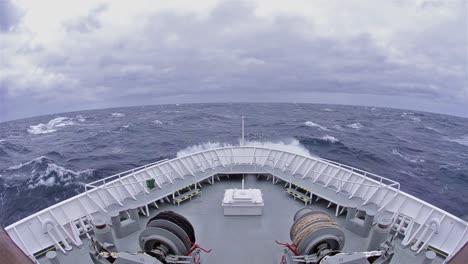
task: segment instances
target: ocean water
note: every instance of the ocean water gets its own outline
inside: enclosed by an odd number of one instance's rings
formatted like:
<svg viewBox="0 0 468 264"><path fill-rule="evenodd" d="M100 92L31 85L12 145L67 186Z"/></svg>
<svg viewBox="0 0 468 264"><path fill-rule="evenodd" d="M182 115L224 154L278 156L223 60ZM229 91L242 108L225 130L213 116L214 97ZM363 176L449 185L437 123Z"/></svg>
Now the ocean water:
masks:
<svg viewBox="0 0 468 264"><path fill-rule="evenodd" d="M246 139L256 144L271 145L336 161L375 173L399 181L403 190L466 220L468 215L468 119L446 115L382 108L329 105L301 104L266 104L192 104L147 106L84 111L50 115L0 123L0 224L7 225L51 205L83 191L85 183L158 160L218 146L239 144L241 115L246 116Z"/></svg>

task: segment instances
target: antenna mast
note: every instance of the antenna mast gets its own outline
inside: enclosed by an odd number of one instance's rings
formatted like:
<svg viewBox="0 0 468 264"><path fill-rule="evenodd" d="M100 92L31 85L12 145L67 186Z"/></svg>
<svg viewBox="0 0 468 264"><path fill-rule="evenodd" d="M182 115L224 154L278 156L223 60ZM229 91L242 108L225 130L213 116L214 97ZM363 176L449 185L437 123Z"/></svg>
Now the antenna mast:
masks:
<svg viewBox="0 0 468 264"><path fill-rule="evenodd" d="M242 116L242 127L241 142L241 146L243 146L245 141L244 138L244 116Z"/></svg>

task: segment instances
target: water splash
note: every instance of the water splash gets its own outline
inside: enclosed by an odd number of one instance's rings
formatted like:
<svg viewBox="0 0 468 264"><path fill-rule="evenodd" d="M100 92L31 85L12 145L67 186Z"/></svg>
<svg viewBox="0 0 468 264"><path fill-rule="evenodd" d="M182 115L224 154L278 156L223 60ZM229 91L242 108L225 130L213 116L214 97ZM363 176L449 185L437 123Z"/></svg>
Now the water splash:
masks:
<svg viewBox="0 0 468 264"><path fill-rule="evenodd" d="M305 156L314 157L318 157L314 154L313 154L296 139L286 139L288 140L276 141L264 141L266 142L258 141L245 141L244 145L249 146L260 147L279 150L293 153ZM187 147L177 152L177 157L181 157L206 150L233 146L232 144L217 142L207 142Z"/></svg>
<svg viewBox="0 0 468 264"><path fill-rule="evenodd" d="M304 124L304 125L309 127L318 128L324 131L330 131L325 127L311 121L306 121Z"/></svg>

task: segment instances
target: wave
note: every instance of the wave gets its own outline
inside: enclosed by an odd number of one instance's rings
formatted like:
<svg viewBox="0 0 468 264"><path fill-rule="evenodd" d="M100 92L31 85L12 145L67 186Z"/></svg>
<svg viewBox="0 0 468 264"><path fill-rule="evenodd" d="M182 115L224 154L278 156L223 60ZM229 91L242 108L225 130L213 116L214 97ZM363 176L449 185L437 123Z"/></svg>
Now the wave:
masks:
<svg viewBox="0 0 468 264"><path fill-rule="evenodd" d="M458 143L462 145L468 146L468 135L458 138L453 138L447 140Z"/></svg>
<svg viewBox="0 0 468 264"><path fill-rule="evenodd" d="M207 142L191 146L189 146L177 152L177 158L189 155L195 153L211 149L226 147L230 147L233 146L232 144L216 142L209 142L211 141Z"/></svg>
<svg viewBox="0 0 468 264"><path fill-rule="evenodd" d="M56 185L61 185L65 186L71 184L82 184L78 181L85 177L93 176L93 170L89 169L78 171L65 168L56 164L46 156L40 156L29 161L13 166L7 168L2 173L5 177L13 181L18 181L31 189L41 186L50 187Z"/></svg>
<svg viewBox="0 0 468 264"><path fill-rule="evenodd" d="M303 125L304 125L309 127L318 128L324 131L328 131L330 130L325 127L311 121L306 121Z"/></svg>
<svg viewBox="0 0 468 264"><path fill-rule="evenodd" d="M337 130L341 130L344 128L340 125L333 125L333 129Z"/></svg>
<svg viewBox="0 0 468 264"><path fill-rule="evenodd" d="M334 110L329 108L325 108L323 109L322 110L322 111L331 112L335 111Z"/></svg>
<svg viewBox="0 0 468 264"><path fill-rule="evenodd" d="M359 130L359 129L363 128L363 125L359 123L355 123L347 125L347 127Z"/></svg>
<svg viewBox="0 0 468 264"><path fill-rule="evenodd" d="M27 129L28 133L35 135L42 134L46 134L54 132L56 132L58 128L75 125L79 123L85 122L86 120L83 116L79 115L74 118L66 117L59 117L52 119L47 123L46 124L40 123L36 125L32 125Z"/></svg>
<svg viewBox="0 0 468 264"><path fill-rule="evenodd" d="M424 129L427 130L438 133L442 133L443 132L435 128L428 126L424 126Z"/></svg>
<svg viewBox="0 0 468 264"><path fill-rule="evenodd" d="M259 147L279 149L280 150L297 154L305 156L314 157L318 156L312 153L296 139L288 139L281 141L268 141L264 142L260 141L245 141L245 145ZM203 143L187 147L177 152L177 157L181 157L206 150L217 148L228 147L232 147L233 145L228 143L212 142Z"/></svg>
<svg viewBox="0 0 468 264"><path fill-rule="evenodd" d="M124 117L125 115L126 114L115 112L110 115L113 117Z"/></svg>
<svg viewBox="0 0 468 264"><path fill-rule="evenodd" d="M1 140L0 141L0 155L8 155L8 153L18 153L22 154L26 153L30 151L29 149L20 145L12 143L4 139L3 139Z"/></svg>
<svg viewBox="0 0 468 264"><path fill-rule="evenodd" d="M418 157L407 155L400 153L398 150L394 149L392 150L392 154L400 157L407 161L411 162L412 163L420 163L425 162L425 160Z"/></svg>
<svg viewBox="0 0 468 264"><path fill-rule="evenodd" d="M163 122L159 120L155 120L153 123L157 125L163 125Z"/></svg>
<svg viewBox="0 0 468 264"><path fill-rule="evenodd" d="M321 138L323 140L331 143L334 144L340 141L338 139L334 137L329 135L326 135Z"/></svg>
<svg viewBox="0 0 468 264"><path fill-rule="evenodd" d="M421 122L421 118L414 113L410 112L404 112L401 116L402 118L409 119L415 122Z"/></svg>

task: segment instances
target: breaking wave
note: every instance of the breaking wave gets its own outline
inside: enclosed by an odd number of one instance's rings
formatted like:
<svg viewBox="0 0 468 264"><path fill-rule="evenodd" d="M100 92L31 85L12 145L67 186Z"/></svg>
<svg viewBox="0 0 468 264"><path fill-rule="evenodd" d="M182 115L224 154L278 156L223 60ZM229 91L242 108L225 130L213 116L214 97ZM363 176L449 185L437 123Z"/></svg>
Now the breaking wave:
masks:
<svg viewBox="0 0 468 264"><path fill-rule="evenodd" d="M123 117L126 115L122 113L114 112L116 113L112 113L111 116L116 117Z"/></svg>
<svg viewBox="0 0 468 264"><path fill-rule="evenodd" d="M232 144L216 142L207 142L203 143L187 147L177 152L177 158L189 155L195 153L211 149L226 147L230 147L233 145Z"/></svg>
<svg viewBox="0 0 468 264"><path fill-rule="evenodd" d="M409 119L415 122L421 122L421 117L417 116L415 113L409 112L404 112L401 116L402 118Z"/></svg>
<svg viewBox="0 0 468 264"><path fill-rule="evenodd" d="M321 139L325 141L329 142L333 144L339 142L339 140L338 139L334 137L329 135L326 135L321 138Z"/></svg>
<svg viewBox="0 0 468 264"><path fill-rule="evenodd" d="M267 142L257 141L245 141L245 145L251 146L268 148L272 148L288 152L294 153L305 156L314 157L318 157L314 154L310 153L310 151L306 148L296 139L290 139L282 141ZM177 157L181 157L189 155L195 153L210 149L226 147L232 147L233 145L228 143L212 142L203 143L187 147L177 152Z"/></svg>
<svg viewBox="0 0 468 264"><path fill-rule="evenodd" d="M79 115L74 118L66 117L59 117L52 119L47 123L46 124L40 123L36 125L32 125L27 129L28 133L35 135L40 134L46 134L54 132L56 132L58 128L75 125L78 123L81 123L86 121L84 117L80 115Z"/></svg>
<svg viewBox="0 0 468 264"><path fill-rule="evenodd" d="M324 131L328 131L329 130L325 127L311 121L306 121L303 125L310 127L317 128L318 128Z"/></svg>
<svg viewBox="0 0 468 264"><path fill-rule="evenodd" d="M41 156L27 162L12 166L2 171L2 175L14 181L18 181L31 189L41 186L50 187L55 185L66 186L70 184L81 184L82 178L92 176L93 170L89 169L80 171L71 170L53 163L52 160L45 156Z"/></svg>
<svg viewBox="0 0 468 264"><path fill-rule="evenodd" d="M394 149L392 150L392 154L404 159L404 160L408 161L412 163L420 163L425 162L425 160L418 157L407 155L400 153L398 150Z"/></svg>
<svg viewBox="0 0 468 264"><path fill-rule="evenodd" d="M154 123L154 124L159 125L163 125L163 122L159 120L155 120Z"/></svg>
<svg viewBox="0 0 468 264"><path fill-rule="evenodd" d="M347 125L347 127L359 130L359 129L363 128L363 125L359 123L355 123Z"/></svg>

